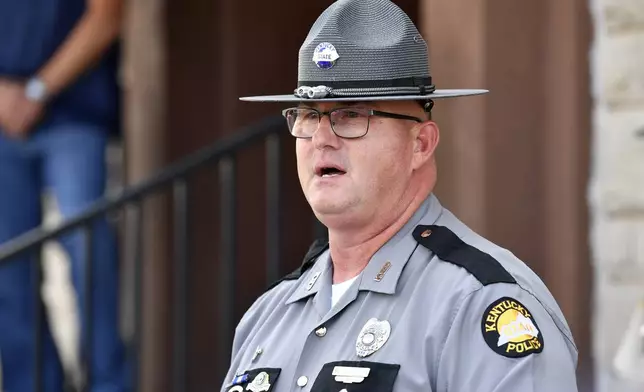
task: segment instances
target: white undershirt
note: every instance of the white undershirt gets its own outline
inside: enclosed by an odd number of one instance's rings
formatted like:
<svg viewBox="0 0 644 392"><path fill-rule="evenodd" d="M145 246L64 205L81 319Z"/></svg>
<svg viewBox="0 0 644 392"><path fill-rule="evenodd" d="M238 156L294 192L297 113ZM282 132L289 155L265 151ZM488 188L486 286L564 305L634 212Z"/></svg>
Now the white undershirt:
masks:
<svg viewBox="0 0 644 392"><path fill-rule="evenodd" d="M351 285L357 278L358 276L355 277L342 283L334 284L332 286L332 302L331 306L334 307L336 304L345 293Z"/></svg>

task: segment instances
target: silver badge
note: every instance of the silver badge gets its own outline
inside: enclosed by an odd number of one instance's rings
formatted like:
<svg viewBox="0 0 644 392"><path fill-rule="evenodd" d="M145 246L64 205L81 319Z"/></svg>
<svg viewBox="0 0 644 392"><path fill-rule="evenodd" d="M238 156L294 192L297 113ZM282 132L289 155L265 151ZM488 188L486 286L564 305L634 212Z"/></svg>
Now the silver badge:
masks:
<svg viewBox="0 0 644 392"><path fill-rule="evenodd" d="M390 336L391 328L390 323L386 320L380 321L376 318L372 318L365 324L358 336L356 343L356 352L359 357L365 357L371 355L382 347L386 342Z"/></svg>
<svg viewBox="0 0 644 392"><path fill-rule="evenodd" d="M325 69L329 69L333 67L336 63L337 59L340 57L336 49L333 44L326 42L321 43L315 48L312 60L314 61L319 68Z"/></svg>
<svg viewBox="0 0 644 392"><path fill-rule="evenodd" d="M247 387L246 389L254 392L258 392L267 391L270 389L269 376L267 372L260 372L254 379Z"/></svg>

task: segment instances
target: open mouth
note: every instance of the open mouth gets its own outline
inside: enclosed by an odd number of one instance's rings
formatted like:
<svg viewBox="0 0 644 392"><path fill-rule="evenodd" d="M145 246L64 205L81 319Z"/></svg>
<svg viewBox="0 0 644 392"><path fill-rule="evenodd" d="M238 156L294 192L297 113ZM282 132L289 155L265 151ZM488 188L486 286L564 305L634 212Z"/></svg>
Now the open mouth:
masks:
<svg viewBox="0 0 644 392"><path fill-rule="evenodd" d="M346 172L336 167L330 166L324 166L326 167L321 167L317 169L316 170L316 175L317 175L324 178L337 176L345 174Z"/></svg>

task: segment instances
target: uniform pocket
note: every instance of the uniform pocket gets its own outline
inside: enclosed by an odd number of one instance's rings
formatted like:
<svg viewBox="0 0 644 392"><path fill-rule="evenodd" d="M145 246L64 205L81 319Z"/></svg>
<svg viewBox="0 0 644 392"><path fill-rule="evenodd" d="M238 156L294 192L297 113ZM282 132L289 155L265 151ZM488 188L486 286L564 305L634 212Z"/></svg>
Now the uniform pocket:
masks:
<svg viewBox="0 0 644 392"><path fill-rule="evenodd" d="M268 392L272 391L281 371L281 368L260 368L254 369L248 371L243 374L235 376L231 384L228 385L225 389L226 392L241 392L245 391L256 392Z"/></svg>
<svg viewBox="0 0 644 392"><path fill-rule="evenodd" d="M393 391L394 383L400 369L400 365L364 361L338 361L325 364L318 375L310 392L336 392L344 390L348 392L382 392Z"/></svg>

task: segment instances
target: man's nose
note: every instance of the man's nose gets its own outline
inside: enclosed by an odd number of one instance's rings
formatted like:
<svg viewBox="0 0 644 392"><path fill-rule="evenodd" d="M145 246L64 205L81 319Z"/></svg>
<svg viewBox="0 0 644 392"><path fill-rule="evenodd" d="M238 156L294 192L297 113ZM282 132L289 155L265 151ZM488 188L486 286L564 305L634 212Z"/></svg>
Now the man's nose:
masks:
<svg viewBox="0 0 644 392"><path fill-rule="evenodd" d="M330 147L337 148L339 140L338 136L333 132L331 125L330 118L327 116L323 116L320 120L317 128L312 137L312 141L315 148L322 149L326 147Z"/></svg>

